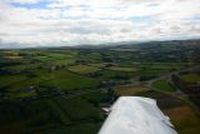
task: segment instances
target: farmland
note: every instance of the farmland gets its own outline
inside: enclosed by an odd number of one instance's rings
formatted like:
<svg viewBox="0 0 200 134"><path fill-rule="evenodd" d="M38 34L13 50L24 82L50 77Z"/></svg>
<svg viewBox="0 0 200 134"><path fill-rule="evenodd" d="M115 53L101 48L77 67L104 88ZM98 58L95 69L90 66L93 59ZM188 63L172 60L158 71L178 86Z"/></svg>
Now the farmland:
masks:
<svg viewBox="0 0 200 134"><path fill-rule="evenodd" d="M173 89L172 85L170 85L170 83L165 80L158 80L153 83L153 87L157 89L162 91L162 90L167 92L171 92L174 91L174 87Z"/></svg>
<svg viewBox="0 0 200 134"><path fill-rule="evenodd" d="M200 130L200 117L198 105L199 103L199 84L200 78L199 72L200 60L199 62L200 41L193 40L189 41L177 41L155 42L104 47L76 47L44 48L4 50L0 50L0 131L3 133L45 133L49 134L53 133L82 134L93 134L97 133L106 117L101 108L105 106L109 106L120 96L145 96L157 99L158 105L165 114L169 116L177 131L181 134L197 134Z"/></svg>
<svg viewBox="0 0 200 134"><path fill-rule="evenodd" d="M75 73L84 74L92 73L97 71L100 70L96 67L89 66L83 65L75 65L77 66L72 66L68 69L71 71Z"/></svg>

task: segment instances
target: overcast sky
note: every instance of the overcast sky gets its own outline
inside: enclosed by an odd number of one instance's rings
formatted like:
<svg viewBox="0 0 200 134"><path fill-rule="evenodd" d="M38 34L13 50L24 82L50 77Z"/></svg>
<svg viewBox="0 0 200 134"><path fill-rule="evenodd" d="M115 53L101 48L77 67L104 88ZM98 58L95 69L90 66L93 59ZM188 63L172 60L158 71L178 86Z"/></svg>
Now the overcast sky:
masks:
<svg viewBox="0 0 200 134"><path fill-rule="evenodd" d="M108 42L133 41L164 40L175 39L200 38L200 0L0 0L0 48L7 47L23 47L46 46L58 46L63 45L65 46L81 44L98 44Z"/></svg>

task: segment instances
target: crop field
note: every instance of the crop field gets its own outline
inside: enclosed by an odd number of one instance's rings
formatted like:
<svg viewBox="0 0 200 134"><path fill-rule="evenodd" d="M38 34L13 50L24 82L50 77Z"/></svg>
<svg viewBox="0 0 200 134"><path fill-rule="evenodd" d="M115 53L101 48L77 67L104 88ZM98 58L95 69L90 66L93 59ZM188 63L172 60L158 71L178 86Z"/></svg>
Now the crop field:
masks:
<svg viewBox="0 0 200 134"><path fill-rule="evenodd" d="M200 130L200 119L198 105L199 91L191 88L197 87L200 79L198 71L200 63L198 56L199 46L187 47L184 45L166 45L169 47L149 43L151 44L116 46L101 48L78 48L45 48L4 50L0 50L0 132L8 134L34 133L43 134L96 134L105 120L106 116L101 107L110 106L119 96L141 96L153 98L157 100L158 105L165 114L169 116L177 131L181 134L197 134ZM191 95L186 92L177 92L185 90L179 89L182 85L171 77L175 75L185 81L193 84L190 89ZM187 51L194 51L195 57L190 57ZM198 95L197 96L194 102L194 95Z"/></svg>
<svg viewBox="0 0 200 134"><path fill-rule="evenodd" d="M121 96L131 96L129 95L133 96L139 93L144 92L150 90L148 88L141 86L119 86L120 87L116 87L114 90L116 95Z"/></svg>
<svg viewBox="0 0 200 134"><path fill-rule="evenodd" d="M186 82L191 83L195 82L200 81L200 74L190 73L191 74L186 74L181 76L182 79Z"/></svg>
<svg viewBox="0 0 200 134"><path fill-rule="evenodd" d="M200 121L199 117L197 116L199 115L195 115L197 114L193 112L191 108L186 105L182 106L174 108L168 109L164 111L170 118L172 122L175 126L177 130L178 130L180 134L187 134L191 133L194 134L198 134L200 129L199 125Z"/></svg>
<svg viewBox="0 0 200 134"><path fill-rule="evenodd" d="M154 82L153 82L152 86L158 90L169 92L173 92L175 89L174 88L168 81L164 80L158 80Z"/></svg>
<svg viewBox="0 0 200 134"><path fill-rule="evenodd" d="M94 79L81 76L74 74L71 73L66 70L62 70L60 71L56 71L52 73L42 72L43 76L41 74L39 78L39 85L46 87L55 87L66 90L69 89L89 88L91 88L97 86L98 82Z"/></svg>
<svg viewBox="0 0 200 134"><path fill-rule="evenodd" d="M75 73L82 74L86 74L93 73L100 70L99 68L93 66L81 65L74 65L76 66L71 66L70 65L69 70Z"/></svg>
<svg viewBox="0 0 200 134"><path fill-rule="evenodd" d="M108 69L115 71L128 72L135 72L137 70L133 68L123 67L109 67Z"/></svg>
<svg viewBox="0 0 200 134"><path fill-rule="evenodd" d="M179 70L184 68L187 67L187 64L182 63L184 64L168 63L152 63L148 64L144 63L146 64L142 64L138 66L139 70L139 74L148 75L156 75L163 74Z"/></svg>
<svg viewBox="0 0 200 134"><path fill-rule="evenodd" d="M5 103L1 103L0 110L1 116L0 125L1 132L10 133L19 133L30 132L43 133L43 132L47 133L51 132L52 133L62 132L63 133L67 131L71 133L87 133L87 131L92 132L97 132L98 127L103 119L103 114L100 110L98 106L94 105L95 101L99 102L103 102L104 94L91 93L89 94L83 95L76 97L71 98L59 97L43 98L39 100L28 101L20 102L16 101L12 101ZM90 128L83 129L86 125ZM12 122L12 124L9 123Z"/></svg>

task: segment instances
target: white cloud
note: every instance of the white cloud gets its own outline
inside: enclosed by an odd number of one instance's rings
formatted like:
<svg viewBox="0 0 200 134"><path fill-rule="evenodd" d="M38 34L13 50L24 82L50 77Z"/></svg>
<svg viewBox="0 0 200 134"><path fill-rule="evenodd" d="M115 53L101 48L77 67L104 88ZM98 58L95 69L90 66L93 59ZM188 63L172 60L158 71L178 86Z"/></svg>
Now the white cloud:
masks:
<svg viewBox="0 0 200 134"><path fill-rule="evenodd" d="M15 43L20 44L28 44L23 47L46 45L60 45L91 44L95 44L107 42L130 41L156 40L165 39L172 39L190 37L200 37L200 5L199 0L170 0L166 1L158 0L150 1L152 0L3 0L0 4L0 40L1 38L0 48L2 44L11 44Z"/></svg>
<svg viewBox="0 0 200 134"><path fill-rule="evenodd" d="M15 3L26 4L30 4L37 3L41 1L44 1L42 0L3 0L3 1L11 3ZM46 1L47 1L48 0L46 0Z"/></svg>

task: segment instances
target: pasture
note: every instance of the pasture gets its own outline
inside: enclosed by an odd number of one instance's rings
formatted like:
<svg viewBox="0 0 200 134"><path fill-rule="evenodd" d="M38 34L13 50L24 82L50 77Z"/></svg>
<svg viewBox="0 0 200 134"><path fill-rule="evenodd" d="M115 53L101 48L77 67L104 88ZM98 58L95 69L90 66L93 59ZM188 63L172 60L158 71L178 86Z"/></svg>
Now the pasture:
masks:
<svg viewBox="0 0 200 134"><path fill-rule="evenodd" d="M175 90L168 82L172 73L181 71L181 70L199 65L199 45L190 47L182 45L166 45L150 43L150 44L136 45L138 44L130 45L114 46L106 48L97 47L85 48L67 48L41 48L27 49L5 50L0 50L0 129L1 133L17 133L60 134L64 133L71 134L96 134L104 121L106 116L100 108L112 105L116 98L120 96L142 96L156 99L159 107L170 117L172 122L177 130L181 134L197 134L200 130L198 125L200 119L194 108L190 106L190 100L185 100L184 95L174 92ZM181 74L181 78L187 82L198 82L200 79L198 73L189 73L187 74ZM196 58L190 56L188 51L192 51Z"/></svg>
<svg viewBox="0 0 200 134"><path fill-rule="evenodd" d="M74 66L70 66L68 69L69 71L80 74L86 74L93 73L100 70L99 68L93 66L83 65L76 65Z"/></svg>
<svg viewBox="0 0 200 134"><path fill-rule="evenodd" d="M161 91L168 92L173 92L175 90L173 86L166 80L158 80L154 82L153 82L152 86L156 89Z"/></svg>
<svg viewBox="0 0 200 134"><path fill-rule="evenodd" d="M192 73L187 74L181 75L181 77L183 80L184 81L189 83L193 83L199 81L200 81L200 74Z"/></svg>

